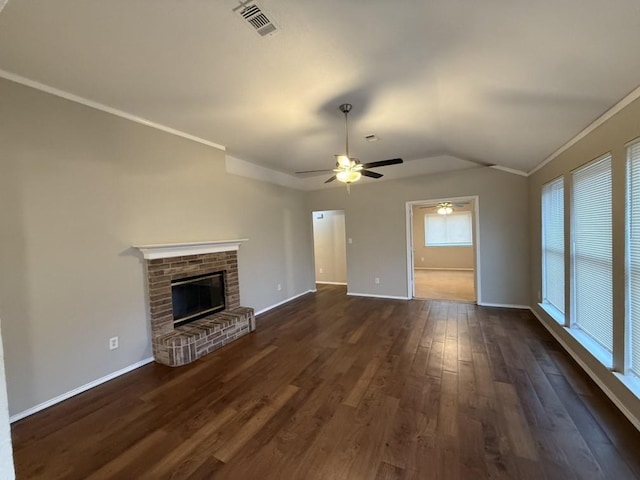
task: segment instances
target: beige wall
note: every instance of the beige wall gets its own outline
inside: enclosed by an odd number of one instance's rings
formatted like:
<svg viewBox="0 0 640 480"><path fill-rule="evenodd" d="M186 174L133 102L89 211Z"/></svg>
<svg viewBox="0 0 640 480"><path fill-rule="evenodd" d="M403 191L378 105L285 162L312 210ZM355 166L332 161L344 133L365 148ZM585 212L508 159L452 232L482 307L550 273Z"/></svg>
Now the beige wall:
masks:
<svg viewBox="0 0 640 480"><path fill-rule="evenodd" d="M549 317L538 305L541 288L541 191L543 184L560 176L564 176L565 188L565 222L568 226L570 211L570 172L580 166L610 151L613 158L613 204L619 208L613 208L613 258L614 344L620 345L624 344L625 302L624 296L625 286L625 196L625 183L626 143L640 136L640 100L636 100L538 171L529 178L530 205L531 259L532 278L530 295L533 308L549 328L553 330L597 377L604 386L616 395L633 416L640 421L640 400L622 385L620 381L590 354L556 322ZM569 231L565 230L566 273L569 272L570 247ZM613 363L619 368L622 364L622 351L618 350ZM569 281L564 283L569 289Z"/></svg>
<svg viewBox="0 0 640 480"><path fill-rule="evenodd" d="M347 237L353 239L353 244L347 245L347 260L349 292L363 294L407 297L407 265L406 202L450 197L479 196L479 232L481 265L479 297L483 303L529 305L529 248L527 178L490 168L479 167L458 172L385 181L363 181L352 186L350 196L344 188L310 192L309 198L311 210L345 210ZM375 284L375 277L380 278L380 284Z"/></svg>
<svg viewBox="0 0 640 480"><path fill-rule="evenodd" d="M313 213L313 231L314 245L315 277L317 282L340 283L347 283L346 259L345 215L343 211L321 211Z"/></svg>
<svg viewBox="0 0 640 480"><path fill-rule="evenodd" d="M462 269L473 270L474 266L474 250L473 246L440 247L425 246L425 228L424 221L426 213L434 213L436 209L427 210L417 205L413 207L413 234L414 256L414 266L417 268L440 269L454 269L458 270ZM466 207L456 207L456 211L471 211L473 221L473 209Z"/></svg>
<svg viewBox="0 0 640 480"><path fill-rule="evenodd" d="M0 341L0 478L6 480L11 480L15 478L13 459L12 443L9 419L8 399L7 395L4 354L2 342ZM2 339L2 334L0 331L0 340Z"/></svg>
<svg viewBox="0 0 640 480"><path fill-rule="evenodd" d="M10 412L15 414L151 356L150 347L144 265L133 244L248 238L239 250L239 272L242 304L259 310L313 288L311 223L304 193L224 173L224 152L3 80L0 80L0 314L3 324ZM108 338L120 336L120 349L108 350Z"/></svg>

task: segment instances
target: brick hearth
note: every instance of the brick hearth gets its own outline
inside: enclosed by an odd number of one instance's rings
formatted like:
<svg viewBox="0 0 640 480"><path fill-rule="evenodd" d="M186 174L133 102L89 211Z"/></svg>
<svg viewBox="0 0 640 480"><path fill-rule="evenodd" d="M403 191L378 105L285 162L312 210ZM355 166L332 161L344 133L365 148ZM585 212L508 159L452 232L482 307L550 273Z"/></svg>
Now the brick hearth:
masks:
<svg viewBox="0 0 640 480"><path fill-rule="evenodd" d="M255 318L253 308L240 307L237 255L237 251L223 251L225 252L206 253L167 258L147 259L149 298L153 353L155 361L171 366L180 366L191 362L250 332L255 330ZM171 292L171 281L187 277L211 273L220 271L224 272L225 286L226 310L181 326L174 328Z"/></svg>

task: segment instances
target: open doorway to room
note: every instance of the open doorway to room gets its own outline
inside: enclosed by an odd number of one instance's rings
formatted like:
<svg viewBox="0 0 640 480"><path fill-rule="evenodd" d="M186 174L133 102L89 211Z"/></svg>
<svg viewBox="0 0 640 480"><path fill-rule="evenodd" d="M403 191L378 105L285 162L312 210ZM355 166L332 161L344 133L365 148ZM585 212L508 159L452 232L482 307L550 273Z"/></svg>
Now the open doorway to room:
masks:
<svg viewBox="0 0 640 480"><path fill-rule="evenodd" d="M461 197L455 198L407 202L408 260L410 298L434 299L467 302L476 302L478 286L478 253L477 243L478 201L477 197Z"/></svg>
<svg viewBox="0 0 640 480"><path fill-rule="evenodd" d="M313 211L313 226L315 273L316 284L347 285L346 239L345 214L344 210L331 210L327 211Z"/></svg>

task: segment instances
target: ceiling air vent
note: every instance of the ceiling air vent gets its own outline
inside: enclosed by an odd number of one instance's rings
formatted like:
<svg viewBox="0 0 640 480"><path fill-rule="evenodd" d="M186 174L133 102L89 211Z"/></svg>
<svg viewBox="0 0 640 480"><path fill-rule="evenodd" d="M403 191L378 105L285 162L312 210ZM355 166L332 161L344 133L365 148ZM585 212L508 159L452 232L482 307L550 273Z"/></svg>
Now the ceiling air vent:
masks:
<svg viewBox="0 0 640 480"><path fill-rule="evenodd" d="M255 31L263 37L275 33L277 29L277 27L263 9L261 9L254 1L246 1L244 2L240 1L240 5L233 9L233 11L238 13Z"/></svg>

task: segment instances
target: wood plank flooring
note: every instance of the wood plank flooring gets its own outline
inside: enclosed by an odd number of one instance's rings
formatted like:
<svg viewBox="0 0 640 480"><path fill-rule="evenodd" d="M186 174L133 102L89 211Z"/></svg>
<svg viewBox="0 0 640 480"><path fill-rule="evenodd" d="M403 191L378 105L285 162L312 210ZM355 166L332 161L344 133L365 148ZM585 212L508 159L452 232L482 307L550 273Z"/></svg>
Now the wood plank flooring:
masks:
<svg viewBox="0 0 640 480"><path fill-rule="evenodd" d="M309 294L258 318L258 331L190 365L174 369L152 363L12 425L17 479L315 479L384 480L435 479L640 479L640 435L527 311L481 308L470 304L418 300L408 301L347 297L343 286L320 285L317 294Z"/></svg>

